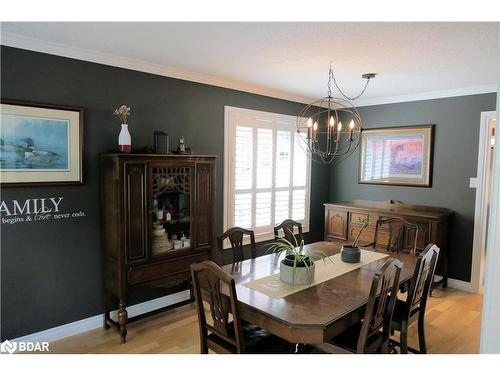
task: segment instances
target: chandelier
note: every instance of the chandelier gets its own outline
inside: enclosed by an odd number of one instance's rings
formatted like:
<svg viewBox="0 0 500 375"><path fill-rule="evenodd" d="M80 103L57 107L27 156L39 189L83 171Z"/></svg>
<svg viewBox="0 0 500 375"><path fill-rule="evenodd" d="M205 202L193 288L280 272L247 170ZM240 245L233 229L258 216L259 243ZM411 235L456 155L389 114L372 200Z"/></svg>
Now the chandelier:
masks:
<svg viewBox="0 0 500 375"><path fill-rule="evenodd" d="M343 160L351 155L359 147L362 129L362 122L359 112L352 102L363 95L371 79L375 77L375 73L362 74L362 78L367 80L360 94L354 97L349 97L342 91L337 83L331 65L329 69L328 90L327 96L312 102L301 110L297 118L296 130L300 140L300 144L310 159L321 164L329 164ZM331 86L332 82L344 98L336 98L332 96Z"/></svg>

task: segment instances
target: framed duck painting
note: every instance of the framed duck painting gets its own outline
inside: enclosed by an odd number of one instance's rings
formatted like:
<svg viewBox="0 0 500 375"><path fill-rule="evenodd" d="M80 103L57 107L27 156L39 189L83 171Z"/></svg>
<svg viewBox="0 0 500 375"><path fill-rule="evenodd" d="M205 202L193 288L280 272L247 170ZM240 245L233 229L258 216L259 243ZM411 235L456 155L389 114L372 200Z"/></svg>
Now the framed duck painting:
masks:
<svg viewBox="0 0 500 375"><path fill-rule="evenodd" d="M14 101L2 99L0 114L0 182L3 187L10 186L18 186L64 184L83 184L83 172L82 167L83 159L83 109L70 107Z"/></svg>
<svg viewBox="0 0 500 375"><path fill-rule="evenodd" d="M434 125L417 125L415 126L408 126L366 129L362 131L360 147L359 183L366 184L379 184L424 187L432 187L432 173Z"/></svg>

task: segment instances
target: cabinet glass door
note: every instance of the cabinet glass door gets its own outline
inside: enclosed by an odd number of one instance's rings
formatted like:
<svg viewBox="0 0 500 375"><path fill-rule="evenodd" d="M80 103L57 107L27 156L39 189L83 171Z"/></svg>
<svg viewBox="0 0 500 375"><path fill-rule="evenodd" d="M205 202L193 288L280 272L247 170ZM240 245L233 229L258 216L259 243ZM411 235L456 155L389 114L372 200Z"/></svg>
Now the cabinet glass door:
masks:
<svg viewBox="0 0 500 375"><path fill-rule="evenodd" d="M189 166L160 166L156 165L151 167L152 191L152 212L150 240L152 256L159 256L170 252L190 249L192 244L191 237L192 231L191 220L192 212L191 208L192 204L192 190L193 168Z"/></svg>

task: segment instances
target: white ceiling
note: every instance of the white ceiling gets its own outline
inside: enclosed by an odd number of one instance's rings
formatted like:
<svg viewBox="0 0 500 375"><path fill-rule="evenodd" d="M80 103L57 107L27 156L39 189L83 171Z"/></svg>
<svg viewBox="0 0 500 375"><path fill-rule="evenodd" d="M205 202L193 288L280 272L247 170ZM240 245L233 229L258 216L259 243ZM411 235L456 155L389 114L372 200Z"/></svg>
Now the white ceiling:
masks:
<svg viewBox="0 0 500 375"><path fill-rule="evenodd" d="M373 72L379 73L357 105L487 92L495 91L498 67L498 23L173 23L1 23L2 44L15 46L166 75L302 101L326 95L329 62L332 62L336 76L344 91L351 95L357 94L363 86L362 73Z"/></svg>

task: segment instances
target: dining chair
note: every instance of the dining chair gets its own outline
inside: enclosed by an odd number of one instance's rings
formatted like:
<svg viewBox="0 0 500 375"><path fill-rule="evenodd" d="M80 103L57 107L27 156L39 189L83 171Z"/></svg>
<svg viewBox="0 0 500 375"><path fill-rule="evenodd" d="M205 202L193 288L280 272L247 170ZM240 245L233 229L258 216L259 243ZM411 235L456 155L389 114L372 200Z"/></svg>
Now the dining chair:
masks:
<svg viewBox="0 0 500 375"><path fill-rule="evenodd" d="M208 354L208 349L221 354L257 353L261 354L272 353L290 353L292 344L256 326L242 320L239 315L237 297L234 279L222 270L218 265L211 261L191 264L191 272L199 325L200 341L200 354ZM211 324L207 319L204 303L208 304L211 320Z"/></svg>
<svg viewBox="0 0 500 375"><path fill-rule="evenodd" d="M232 227L225 231L224 233L217 237L218 241L219 257L221 257L221 264L224 264L224 251L232 251L233 264L240 262L244 260L243 241L244 236L247 235L250 237L250 241L251 253L252 258L256 258L256 251L255 236L254 231L245 229L240 227ZM232 247L228 249L224 249L224 240L228 239Z"/></svg>
<svg viewBox="0 0 500 375"><path fill-rule="evenodd" d="M423 252L418 257L407 295L405 300L397 299L391 324L391 332L398 331L400 332L399 342L395 340L390 341L400 347L401 353L406 354L408 351L425 354L427 352L425 340L424 323L425 312L428 296L429 296L439 255L440 249L434 244L429 244ZM408 326L418 320L419 351L408 347L407 343L408 331Z"/></svg>
<svg viewBox="0 0 500 375"><path fill-rule="evenodd" d="M282 230L284 235L281 237L294 244L299 244L303 239L302 224L297 222L290 219L286 219L279 225L274 227L274 234L275 238L280 238L279 231ZM298 230L298 235L294 235L296 227ZM297 242L297 237L299 238Z"/></svg>
<svg viewBox="0 0 500 375"><path fill-rule="evenodd" d="M335 353L339 354L362 353L390 353L390 328L395 302L397 298L397 294L400 275L402 267L402 262L391 257L374 275L363 320L352 326L338 335L331 339L326 343L314 346L314 352L319 353Z"/></svg>
<svg viewBox="0 0 500 375"><path fill-rule="evenodd" d="M409 222L399 217L391 217L384 219L380 219L376 222L374 238L374 241L362 246L371 246L374 248L381 248L381 227L385 225L387 226L389 230L387 242L385 249L388 253L394 251L398 253L403 249L404 245L403 243L405 231L413 230L415 236L411 236L412 241L408 241L411 248L410 253L416 257L416 250L418 235L418 225Z"/></svg>

